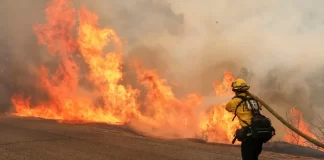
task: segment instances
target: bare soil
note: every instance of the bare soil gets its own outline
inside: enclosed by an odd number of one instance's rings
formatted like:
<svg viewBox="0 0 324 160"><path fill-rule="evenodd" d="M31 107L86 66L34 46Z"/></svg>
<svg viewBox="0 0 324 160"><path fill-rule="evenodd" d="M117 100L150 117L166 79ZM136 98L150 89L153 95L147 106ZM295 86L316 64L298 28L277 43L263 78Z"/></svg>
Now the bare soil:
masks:
<svg viewBox="0 0 324 160"><path fill-rule="evenodd" d="M6 115L0 115L0 160L91 160L163 160L217 160L240 160L240 148L228 145L220 145L199 143L189 140L167 140L145 137L135 133L124 127L99 124L86 124L78 125L74 124L58 123L56 121L33 118L25 118ZM272 152L264 151L260 157L261 160L283 160L290 159L295 160L297 159L310 160L315 158L296 156Z"/></svg>

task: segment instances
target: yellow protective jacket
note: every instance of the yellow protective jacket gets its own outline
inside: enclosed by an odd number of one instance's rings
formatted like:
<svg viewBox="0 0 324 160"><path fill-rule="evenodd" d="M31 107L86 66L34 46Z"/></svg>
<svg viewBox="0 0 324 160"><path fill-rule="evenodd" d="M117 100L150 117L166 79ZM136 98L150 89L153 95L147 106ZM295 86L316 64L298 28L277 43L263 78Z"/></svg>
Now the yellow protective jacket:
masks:
<svg viewBox="0 0 324 160"><path fill-rule="evenodd" d="M247 126L248 125L241 120L243 120L249 124L250 126L252 117L252 112L247 108L245 103L241 103L236 112L236 115L239 120L240 125L243 127ZM228 112L232 112L234 114L235 111L237 106L242 100L241 98L235 97L226 104L226 109ZM239 93L241 94L237 94L237 96L246 96L246 94L244 93ZM261 107L261 105L259 102L259 106ZM249 97L248 95L247 97Z"/></svg>

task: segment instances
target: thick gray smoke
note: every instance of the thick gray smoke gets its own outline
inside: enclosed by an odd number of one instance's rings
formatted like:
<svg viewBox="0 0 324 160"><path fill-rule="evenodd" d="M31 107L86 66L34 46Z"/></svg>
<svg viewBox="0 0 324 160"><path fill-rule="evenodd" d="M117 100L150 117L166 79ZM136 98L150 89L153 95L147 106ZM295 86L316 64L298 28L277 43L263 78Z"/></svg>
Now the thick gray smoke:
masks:
<svg viewBox="0 0 324 160"><path fill-rule="evenodd" d="M143 61L147 68L156 68L163 77L167 78L174 87L174 91L180 96L192 92L197 92L205 96L210 96L213 92L212 83L216 80L221 81L224 69L230 71L241 77L240 68L245 67L250 71L248 81L252 87L252 91L262 97L284 115L289 107L296 106L304 112L308 120L312 121L313 110L322 107L323 102L322 98L323 80L322 76L324 71L322 64L324 45L322 46L324 30L323 2L319 0L306 1L302 0L265 0L261 1L253 0L240 1L236 0L207 0L203 2L192 0L136 0L132 1L110 0L82 0L73 2L77 8L84 3L92 11L98 14L101 27L113 27L124 41L128 42L125 54L125 81L136 86L136 78L129 63L135 56ZM32 25L44 22L45 15L43 11L48 1L44 0L25 1L11 0L2 3L1 26L1 63L0 73L1 83L0 87L1 105L1 111L7 111L10 103L10 96L15 92L24 92L30 95L39 94L34 84L37 79L35 70L41 64L53 63L42 47L37 46L37 41L32 29Z"/></svg>

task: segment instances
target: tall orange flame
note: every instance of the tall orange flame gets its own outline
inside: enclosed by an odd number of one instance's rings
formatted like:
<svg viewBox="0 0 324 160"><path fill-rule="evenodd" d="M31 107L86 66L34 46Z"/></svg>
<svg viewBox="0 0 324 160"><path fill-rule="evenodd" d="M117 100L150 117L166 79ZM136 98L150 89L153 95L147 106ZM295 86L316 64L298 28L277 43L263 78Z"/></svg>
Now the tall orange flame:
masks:
<svg viewBox="0 0 324 160"><path fill-rule="evenodd" d="M121 84L123 77L122 71L123 61L123 44L115 31L111 28L100 28L98 25L98 17L96 14L88 11L84 5L80 10L76 11L68 0L52 0L47 7L45 11L47 16L47 24L35 25L34 30L38 39L39 44L47 46L50 55L59 59L59 65L53 73L49 67L45 66L41 66L39 72L39 87L46 91L48 95L47 101L40 102L36 105L31 104L32 97L25 98L23 94L16 94L11 97L16 110L15 115L39 117L49 119L55 119L61 122L77 123L96 122L102 122L110 124L122 124L137 121L144 121L155 127L167 127L166 130L175 130L182 136L195 136L190 133L208 132L208 141L222 142L227 143L233 138L233 134L239 123L230 121L233 115L225 111L223 104L216 105L210 112L201 119L199 114L196 110L197 106L202 103L202 97L196 93L187 95L185 98L177 98L168 84L166 80L159 75L156 70L149 70L144 68L141 62L136 63L135 68L138 78L138 82L146 88L147 95L143 103L138 100L139 90L125 85ZM223 82L214 84L216 96L219 97L232 94L230 86L235 77L231 72L225 72ZM86 74L88 82L93 86L93 90L89 91L79 83L80 75ZM87 66L88 71L85 73L81 73L81 68L75 60L75 56L80 56ZM74 32L77 19L78 22L76 38Z"/></svg>
<svg viewBox="0 0 324 160"><path fill-rule="evenodd" d="M75 22L75 12L68 0L53 0L46 10L48 24L35 26L34 28L40 44L47 45L51 54L58 54L61 62L58 68L54 74L50 75L47 68L43 66L41 69L41 85L47 92L50 98L48 102L32 107L30 105L30 99L23 99L22 95L16 95L12 97L12 101L16 108L17 115L24 116L32 116L65 121L70 121L118 123L123 123L133 117L137 117L137 111L136 96L139 91L126 88L118 83L122 79L121 66L122 62L121 57L122 49L122 45L115 32L111 29L100 29L96 27L97 19L97 15L88 12L84 6L79 12L79 19L80 25L78 29L79 35L77 41L72 37L72 33ZM78 73L79 69L73 59L72 55L79 48L90 69L89 79L97 88L104 100L104 105L95 106L94 97L87 95L82 95L82 89L78 85ZM102 54L103 47L112 41L115 46L114 50L107 54Z"/></svg>
<svg viewBox="0 0 324 160"><path fill-rule="evenodd" d="M109 115L118 119L122 122L126 122L132 118L138 116L138 106L136 100L138 94L138 90L133 90L130 86L126 87L120 84L122 77L122 51L123 47L121 41L113 29L101 29L96 26L98 18L94 13L91 13L83 6L79 13L79 20L80 24L79 28L78 41L80 46L80 50L84 58L90 69L89 80L94 83L101 95L104 101L101 112L105 116ZM109 44L112 45L114 49L103 55L103 48Z"/></svg>
<svg viewBox="0 0 324 160"><path fill-rule="evenodd" d="M145 106L148 106L144 114L154 118L157 121L161 123L175 124L181 122L184 126L188 125L188 121L194 118L193 110L192 109L199 104L201 100L199 95L195 94L189 95L187 100L180 100L176 98L170 86L168 86L165 79L160 78L156 70L145 70L140 62L137 62L136 69L137 67L138 81L142 84L147 88L148 92L146 97Z"/></svg>
<svg viewBox="0 0 324 160"><path fill-rule="evenodd" d="M239 123L236 118L236 120L232 122L233 114L226 111L224 105L227 103L223 103L215 106L208 114L208 119L200 125L202 125L203 134L204 133L206 137L205 138L209 141L222 143L226 143L231 142L234 137L235 130L239 127ZM222 83L216 82L214 84L215 92L217 97L226 96L233 94L232 89L231 91L231 86L232 82L236 79L232 73L226 71L225 73L224 71L224 77Z"/></svg>
<svg viewBox="0 0 324 160"><path fill-rule="evenodd" d="M312 138L316 139L316 136L309 130L309 126L308 125L304 120L303 115L297 108L293 107L289 110L288 119L288 121L299 130ZM297 134L292 131L288 129L287 129L285 133L284 140L285 141L289 143L304 146L311 146L310 143L308 143L306 139L303 138Z"/></svg>
<svg viewBox="0 0 324 160"><path fill-rule="evenodd" d="M77 44L72 35L73 28L75 24L75 10L69 7L70 5L67 1L57 0L53 0L48 6L46 10L48 24L34 26L34 30L38 38L39 44L47 46L50 53L53 55L57 54L61 62L58 67L58 68L54 74L50 75L49 70L44 66L41 67L40 72L40 79L41 87L47 91L51 103L43 104L37 106L33 108L30 107L30 98L24 100L22 95L14 95L11 100L16 107L17 114L23 116L32 116L57 119L71 119L70 115L75 115L76 106L87 103L86 101L79 103L73 100L71 96L75 93L78 83L78 78L77 76L79 68L75 63L72 57L77 48Z"/></svg>

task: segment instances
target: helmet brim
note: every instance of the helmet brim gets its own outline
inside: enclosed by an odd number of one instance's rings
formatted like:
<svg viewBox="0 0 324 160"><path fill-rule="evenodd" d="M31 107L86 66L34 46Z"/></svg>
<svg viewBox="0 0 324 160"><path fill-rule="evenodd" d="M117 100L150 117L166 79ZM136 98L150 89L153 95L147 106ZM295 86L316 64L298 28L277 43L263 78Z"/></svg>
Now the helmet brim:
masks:
<svg viewBox="0 0 324 160"><path fill-rule="evenodd" d="M235 91L248 91L250 88L250 86L240 86L238 87L233 87L232 90Z"/></svg>

